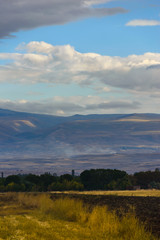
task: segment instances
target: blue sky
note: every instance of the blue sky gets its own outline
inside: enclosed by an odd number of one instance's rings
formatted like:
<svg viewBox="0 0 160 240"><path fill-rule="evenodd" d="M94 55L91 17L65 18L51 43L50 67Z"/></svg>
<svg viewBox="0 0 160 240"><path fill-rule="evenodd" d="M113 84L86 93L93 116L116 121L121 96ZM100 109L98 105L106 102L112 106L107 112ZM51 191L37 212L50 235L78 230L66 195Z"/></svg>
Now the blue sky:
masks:
<svg viewBox="0 0 160 240"><path fill-rule="evenodd" d="M59 115L64 115L99 113L117 113L150 112L160 113L159 105L160 101L160 7L159 0L124 0L118 1L114 0L46 0L45 2L41 0L22 0L8 1L0 0L1 4L0 27L0 107L14 110Z"/></svg>

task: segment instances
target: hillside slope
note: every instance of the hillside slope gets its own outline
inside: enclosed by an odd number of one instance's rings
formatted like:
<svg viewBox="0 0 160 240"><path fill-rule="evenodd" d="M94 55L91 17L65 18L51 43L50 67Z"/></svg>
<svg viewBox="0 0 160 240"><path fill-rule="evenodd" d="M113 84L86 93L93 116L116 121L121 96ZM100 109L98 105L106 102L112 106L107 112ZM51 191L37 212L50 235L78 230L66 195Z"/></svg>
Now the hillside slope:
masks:
<svg viewBox="0 0 160 240"><path fill-rule="evenodd" d="M46 115L17 112L3 109L0 109L0 153L1 169L4 170L22 169L26 171L34 170L36 171L44 169L44 171L52 168L55 171L69 171L73 168L79 171L87 168L96 167L124 168L129 171L152 169L156 167L160 167L159 155L160 151L160 115L156 114L129 114L93 115L76 115L68 117L62 117Z"/></svg>

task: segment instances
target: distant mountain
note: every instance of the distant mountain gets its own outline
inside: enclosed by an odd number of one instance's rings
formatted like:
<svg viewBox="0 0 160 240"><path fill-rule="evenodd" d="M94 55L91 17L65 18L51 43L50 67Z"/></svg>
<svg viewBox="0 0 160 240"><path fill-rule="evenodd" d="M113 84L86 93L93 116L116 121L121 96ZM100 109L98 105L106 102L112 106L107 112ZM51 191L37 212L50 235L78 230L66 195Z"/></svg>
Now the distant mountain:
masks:
<svg viewBox="0 0 160 240"><path fill-rule="evenodd" d="M4 109L0 109L0 170L11 171L21 170L26 171L39 171L66 172L74 169L78 172L87 168L116 168L123 169L130 172L141 170L153 169L160 166L160 114L133 114L77 115L66 117L55 116L12 111Z"/></svg>

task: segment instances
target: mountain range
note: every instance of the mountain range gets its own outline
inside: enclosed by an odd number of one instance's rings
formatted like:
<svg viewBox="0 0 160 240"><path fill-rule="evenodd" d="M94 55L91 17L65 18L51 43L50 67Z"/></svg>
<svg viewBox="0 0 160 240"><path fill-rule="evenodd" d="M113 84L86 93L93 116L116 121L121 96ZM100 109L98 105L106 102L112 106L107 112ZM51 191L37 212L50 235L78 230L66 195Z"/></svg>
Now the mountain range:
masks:
<svg viewBox="0 0 160 240"><path fill-rule="evenodd" d="M148 170L152 170L160 167L160 114L112 114L100 115L96 114L90 115L77 115L66 117L38 114L19 112L4 109L0 109L0 170L7 174L15 172L32 172L36 173L47 172L55 172L59 174L66 172L70 172L73 168L78 173L85 169L96 168L113 168L125 170L130 173L138 171Z"/></svg>

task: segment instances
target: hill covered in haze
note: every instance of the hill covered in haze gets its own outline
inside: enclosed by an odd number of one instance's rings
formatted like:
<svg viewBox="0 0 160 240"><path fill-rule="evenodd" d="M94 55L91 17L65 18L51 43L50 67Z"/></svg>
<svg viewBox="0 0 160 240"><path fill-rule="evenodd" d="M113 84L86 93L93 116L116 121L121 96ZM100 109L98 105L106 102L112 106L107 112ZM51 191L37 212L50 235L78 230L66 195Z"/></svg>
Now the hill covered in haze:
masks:
<svg viewBox="0 0 160 240"><path fill-rule="evenodd" d="M3 109L0 109L0 170L14 171L18 170L38 172L48 171L60 173L74 169L78 172L90 168L112 168L123 169L129 172L152 169L160 166L160 114L127 114L91 115L76 115L68 117L63 117L47 115L17 112Z"/></svg>

